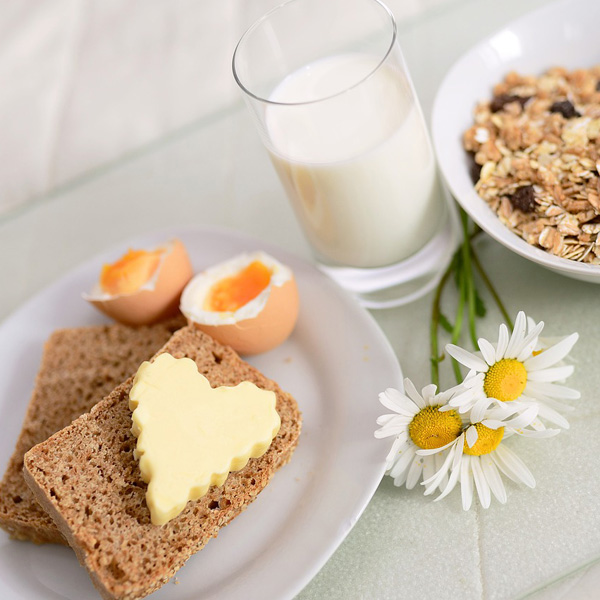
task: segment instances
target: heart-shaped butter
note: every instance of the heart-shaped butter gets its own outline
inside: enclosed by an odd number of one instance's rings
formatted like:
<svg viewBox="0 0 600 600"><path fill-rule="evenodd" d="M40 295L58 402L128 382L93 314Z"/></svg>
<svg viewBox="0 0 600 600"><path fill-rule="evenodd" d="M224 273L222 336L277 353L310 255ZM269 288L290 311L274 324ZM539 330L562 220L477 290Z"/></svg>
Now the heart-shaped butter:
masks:
<svg viewBox="0 0 600 600"><path fill-rule="evenodd" d="M179 514L189 500L197 499L206 494L211 485L221 486L230 472L242 469L250 458L256 458L265 453L279 430L280 418L275 408L276 398L274 392L261 389L247 380L234 387L212 387L190 358L177 359L165 352L152 362L144 362L137 371L130 393L129 405L132 410L133 432L137 439L135 455L139 462L142 478L148 485L146 497L153 524L162 525Z"/></svg>

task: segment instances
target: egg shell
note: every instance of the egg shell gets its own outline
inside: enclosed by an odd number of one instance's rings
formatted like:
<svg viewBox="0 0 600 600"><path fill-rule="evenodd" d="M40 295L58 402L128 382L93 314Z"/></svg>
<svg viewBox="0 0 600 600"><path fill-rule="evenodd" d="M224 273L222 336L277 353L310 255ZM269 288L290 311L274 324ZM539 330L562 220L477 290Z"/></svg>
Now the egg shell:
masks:
<svg viewBox="0 0 600 600"><path fill-rule="evenodd" d="M132 294L116 296L109 298L96 298L92 295L84 296L87 300L103 313L121 323L132 326L138 326L151 324L175 315L179 312L179 299L184 288L193 275L193 270L186 249L180 240L175 240L165 245L166 252L157 270L154 286L150 289L143 288Z"/></svg>
<svg viewBox="0 0 600 600"><path fill-rule="evenodd" d="M290 336L297 320L299 309L299 297L295 278L292 276L280 286L272 286L268 299L262 310L254 317L231 324L207 325L190 321L195 326L223 344L232 347L236 352L246 355L258 354L272 349L284 342Z"/></svg>

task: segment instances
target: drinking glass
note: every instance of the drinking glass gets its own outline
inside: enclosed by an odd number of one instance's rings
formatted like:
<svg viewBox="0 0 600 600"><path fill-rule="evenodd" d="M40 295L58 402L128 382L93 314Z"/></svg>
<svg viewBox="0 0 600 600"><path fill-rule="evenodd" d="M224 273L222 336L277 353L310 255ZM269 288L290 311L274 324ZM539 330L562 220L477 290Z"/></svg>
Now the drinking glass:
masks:
<svg viewBox="0 0 600 600"><path fill-rule="evenodd" d="M290 0L267 13L247 30L237 45L233 58L233 73L305 235L321 268L372 308L403 304L429 290L450 258L456 239L449 207L439 182L436 164L427 129L397 38L396 22L390 10L378 0Z"/></svg>

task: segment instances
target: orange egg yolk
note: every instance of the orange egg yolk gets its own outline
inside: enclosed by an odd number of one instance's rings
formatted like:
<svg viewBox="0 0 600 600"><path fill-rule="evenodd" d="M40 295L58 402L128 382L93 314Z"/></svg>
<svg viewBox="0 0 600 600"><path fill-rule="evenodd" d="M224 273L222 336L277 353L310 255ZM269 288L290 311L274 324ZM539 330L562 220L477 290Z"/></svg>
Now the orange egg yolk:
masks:
<svg viewBox="0 0 600 600"><path fill-rule="evenodd" d="M114 295L130 294L140 289L154 274L159 266L162 250L150 251L129 249L126 254L113 264L108 264L103 266L99 281L101 289L106 293Z"/></svg>
<svg viewBox="0 0 600 600"><path fill-rule="evenodd" d="M269 268L259 261L254 261L233 276L227 277L215 283L210 290L205 305L205 309L216 312L234 312L259 295L270 284L271 274Z"/></svg>

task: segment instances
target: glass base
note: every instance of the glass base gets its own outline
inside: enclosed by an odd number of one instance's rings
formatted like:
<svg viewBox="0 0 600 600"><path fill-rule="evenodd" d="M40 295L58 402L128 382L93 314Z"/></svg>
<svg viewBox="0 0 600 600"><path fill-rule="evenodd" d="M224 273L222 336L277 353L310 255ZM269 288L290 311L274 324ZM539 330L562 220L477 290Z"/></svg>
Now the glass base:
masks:
<svg viewBox="0 0 600 600"><path fill-rule="evenodd" d="M434 237L418 252L407 259L396 264L378 268L362 268L340 267L318 264L319 269L356 297L361 305L369 309L382 309L398 307L417 300L435 288L451 260L460 239L460 229L456 209L452 202L448 202L445 220Z"/></svg>

